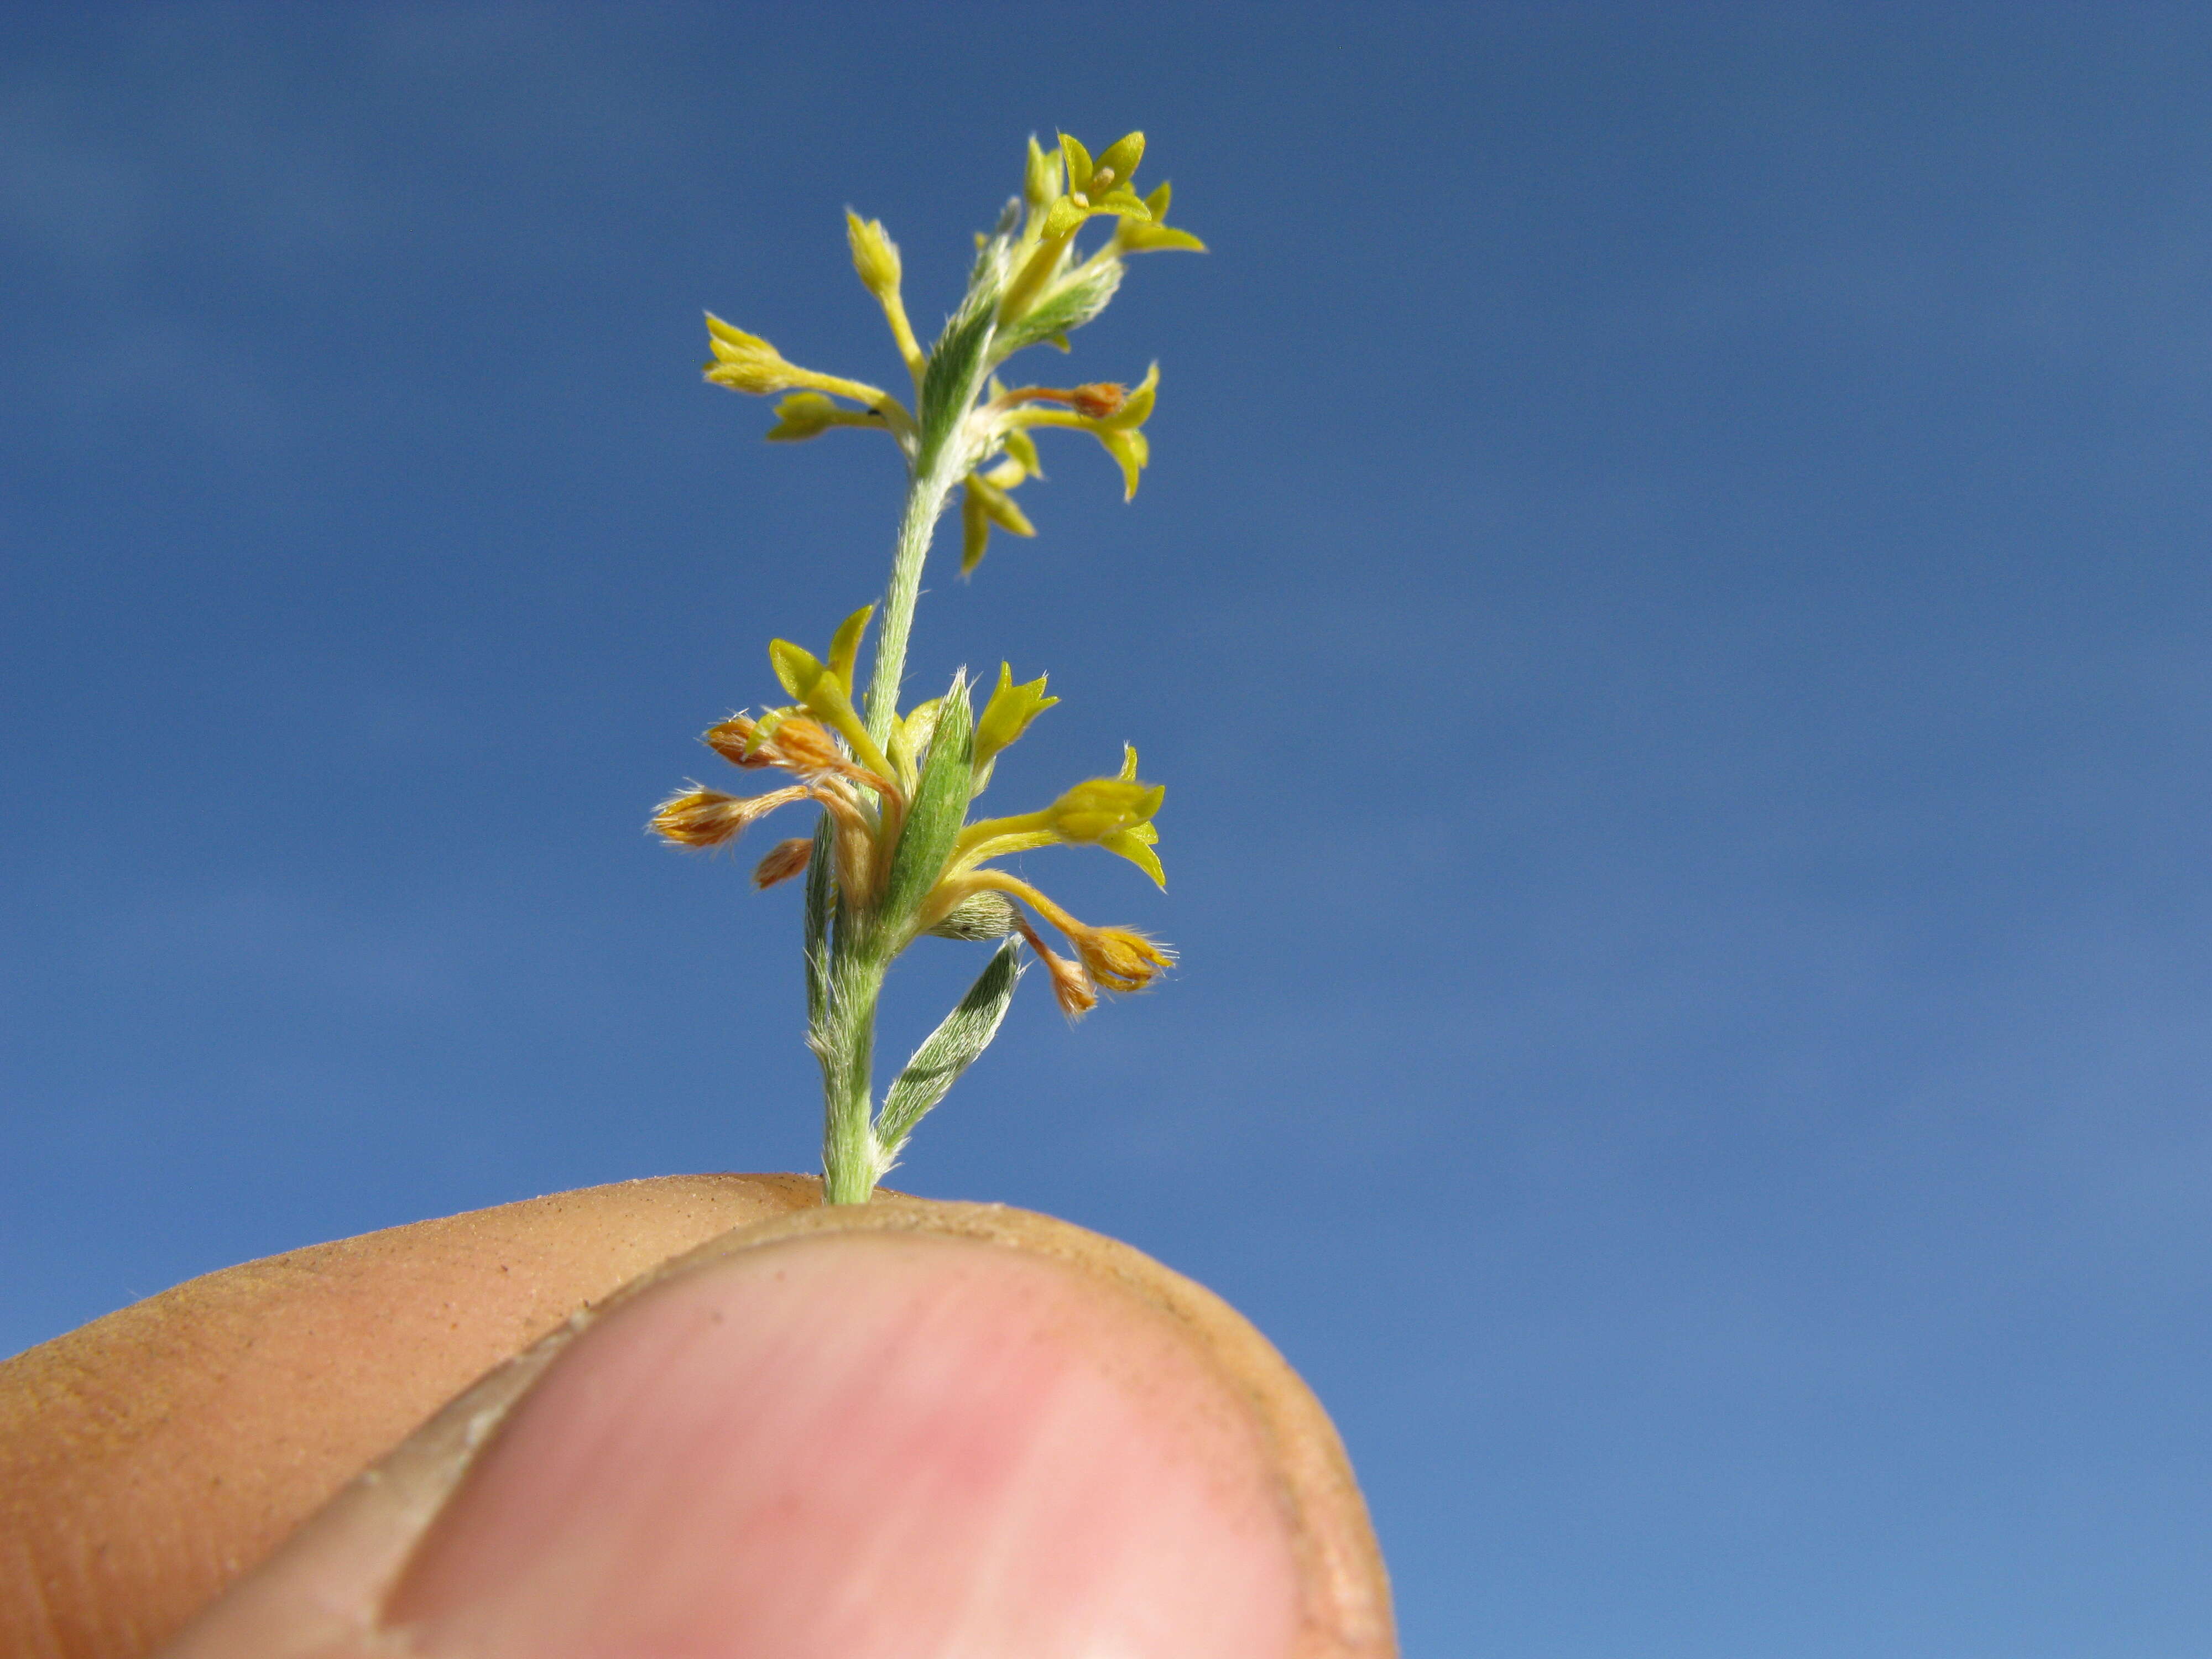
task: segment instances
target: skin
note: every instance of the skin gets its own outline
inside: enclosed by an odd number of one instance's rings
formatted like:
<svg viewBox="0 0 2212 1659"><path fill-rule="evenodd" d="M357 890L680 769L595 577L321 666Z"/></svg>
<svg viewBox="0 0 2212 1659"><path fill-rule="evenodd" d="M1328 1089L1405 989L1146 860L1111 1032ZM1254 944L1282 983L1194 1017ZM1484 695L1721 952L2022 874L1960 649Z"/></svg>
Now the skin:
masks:
<svg viewBox="0 0 2212 1659"><path fill-rule="evenodd" d="M1385 1656L1395 1653L1382 1566L1340 1445L1316 1401L1270 1346L1225 1304L1121 1244L1025 1212L894 1198L823 1210L811 1179L722 1175L624 1183L371 1234L207 1275L0 1364L0 1651L27 1656L459 1654L937 1655Z"/></svg>

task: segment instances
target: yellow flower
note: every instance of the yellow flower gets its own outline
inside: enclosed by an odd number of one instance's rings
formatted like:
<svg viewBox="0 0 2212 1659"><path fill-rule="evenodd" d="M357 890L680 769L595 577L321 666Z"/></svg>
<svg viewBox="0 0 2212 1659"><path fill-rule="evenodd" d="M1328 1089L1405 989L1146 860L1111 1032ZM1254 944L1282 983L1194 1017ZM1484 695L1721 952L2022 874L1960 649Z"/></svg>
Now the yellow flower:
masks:
<svg viewBox="0 0 2212 1659"><path fill-rule="evenodd" d="M1042 388L1026 388L1003 394L993 401L1011 432L1042 427L1059 427L1085 431L1094 435L1121 469L1125 483L1125 500L1134 497L1142 469L1149 463L1149 441L1140 428L1155 408L1159 372L1155 362L1143 381L1121 398L1109 414L1085 414L1080 403L1071 408L1038 407L1039 402L1074 401L1076 392L1089 392L1093 408L1103 403L1103 387L1083 387L1066 393L1050 392Z"/></svg>
<svg viewBox="0 0 2212 1659"><path fill-rule="evenodd" d="M865 287L879 299L897 292L902 278L902 262L896 245L890 239L880 221L863 221L849 209L847 213L848 242L855 269Z"/></svg>
<svg viewBox="0 0 2212 1659"><path fill-rule="evenodd" d="M1150 820L1164 803L1164 786L1147 786L1127 778L1101 778L1077 784L1045 811L1044 819L1060 839L1073 843L1094 843Z"/></svg>
<svg viewBox="0 0 2212 1659"><path fill-rule="evenodd" d="M1070 135L1059 135L1065 172L1064 191L1048 204L1038 235L1044 242L1064 237L1091 216L1107 214L1146 221L1152 216L1149 206L1132 188L1133 177L1145 151L1145 136L1140 131L1129 133L1099 155L1095 162L1081 143Z"/></svg>
<svg viewBox="0 0 2212 1659"><path fill-rule="evenodd" d="M962 507L963 538L962 576L970 575L987 550L991 529L994 526L1022 537L1035 537L1035 527L1006 491L1027 477L1027 468L1011 458L988 471L970 472L964 482Z"/></svg>
<svg viewBox="0 0 2212 1659"><path fill-rule="evenodd" d="M1016 921L1016 928L1048 969L1056 1001L1072 1023L1095 1006L1098 988L1125 994L1145 990L1177 960L1172 948L1133 930L1118 927L1094 927L1081 922L1028 883L1001 872L984 872L976 878L989 889L1018 897L1062 933L1077 953L1073 962L1053 951L1025 917Z"/></svg>
<svg viewBox="0 0 2212 1659"><path fill-rule="evenodd" d="M1003 663L999 682L976 722L973 741L974 765L979 780L986 780L998 754L1018 739L1038 714L1058 702L1060 698L1045 695L1047 676L1018 685L1012 680L1011 665Z"/></svg>
<svg viewBox="0 0 2212 1659"><path fill-rule="evenodd" d="M783 805L811 799L826 809L836 826L832 842L838 883L856 902L871 903L883 889L907 817L915 777L911 759L900 768L872 742L853 707L848 689L857 671L857 655L874 607L856 611L836 629L825 661L786 640L770 642L770 665L797 703L755 716L739 712L707 731L703 740L720 755L742 769L780 768L797 779L795 786L748 799L694 787L663 802L650 827L680 846L713 846L726 843L755 818ZM772 850L755 875L763 888L802 872L807 862L788 842ZM913 742L915 721L910 718L894 741Z"/></svg>
<svg viewBox="0 0 2212 1659"><path fill-rule="evenodd" d="M888 781L896 776L896 769L868 733L851 701L859 646L874 608L872 605L855 612L841 625L832 641L829 663L823 663L798 645L779 639L769 642L770 664L784 689L805 708L837 731L849 744L855 757L879 779Z"/></svg>
<svg viewBox="0 0 2212 1659"><path fill-rule="evenodd" d="M1071 1018L1078 1018L1096 1002L1097 988L1123 993L1144 988L1175 960L1171 951L1126 927L1091 927L1072 915L1026 881L988 866L997 858L1055 844L1096 844L1131 860L1164 887L1164 873L1153 848L1158 835L1151 821L1164 802L1164 788L1138 781L1134 748L1125 748L1125 763L1118 777L1087 779L1039 811L971 823L961 830L946 866L923 904L919 926L927 931L986 894L1003 895L1024 903L1064 934L1076 952L1073 960L1054 954L1018 912L1013 925L1049 969L1056 1000ZM1058 700L1042 696L1043 679L1018 686L1003 665L1000 683L976 726L977 775L987 775L990 763L1042 709Z"/></svg>
<svg viewBox="0 0 2212 1659"><path fill-rule="evenodd" d="M1035 249L1001 295L998 315L1002 325L1023 315L1065 265L1071 240L1082 224L1093 216L1109 215L1127 221L1150 222L1152 209L1132 188L1133 178L1146 148L1142 132L1131 132L1108 148L1094 161L1081 143L1067 134L1060 135L1060 156L1050 159L1032 143L1030 165L1025 171L1024 194L1031 209L1026 237Z"/></svg>
<svg viewBox="0 0 2212 1659"><path fill-rule="evenodd" d="M1174 965L1173 951L1133 930L1114 927L1081 929L1070 936L1085 966L1097 983L1115 992L1132 992L1146 988L1158 973Z"/></svg>
<svg viewBox="0 0 2212 1659"><path fill-rule="evenodd" d="M854 400L893 430L903 434L912 432L911 416L896 397L866 383L806 369L788 362L769 341L738 330L709 313L706 316L713 358L703 368L708 381L757 396L799 388L832 394ZM795 415L801 428L816 417L816 405L802 404L794 411L779 408L780 417ZM785 438L812 437L821 429L784 431L780 424L776 435Z"/></svg>

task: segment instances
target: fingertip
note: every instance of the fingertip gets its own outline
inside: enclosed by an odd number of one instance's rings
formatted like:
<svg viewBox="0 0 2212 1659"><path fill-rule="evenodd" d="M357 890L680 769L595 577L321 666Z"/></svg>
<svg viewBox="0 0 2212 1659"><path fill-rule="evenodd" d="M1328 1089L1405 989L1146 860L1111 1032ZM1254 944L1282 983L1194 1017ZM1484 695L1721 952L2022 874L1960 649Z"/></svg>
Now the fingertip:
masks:
<svg viewBox="0 0 2212 1659"><path fill-rule="evenodd" d="M997 1656L1383 1656L1394 1651L1379 1559L1332 1430L1280 1358L1218 1300L1125 1248L1060 1224L995 1207L884 1203L782 1218L702 1248L537 1364L543 1376L493 1377L418 1437L413 1469L353 1498L354 1521L325 1520L234 1599L291 1607L244 1643L210 1620L201 1651L236 1655L389 1650L487 1658L617 1652L983 1659Z"/></svg>

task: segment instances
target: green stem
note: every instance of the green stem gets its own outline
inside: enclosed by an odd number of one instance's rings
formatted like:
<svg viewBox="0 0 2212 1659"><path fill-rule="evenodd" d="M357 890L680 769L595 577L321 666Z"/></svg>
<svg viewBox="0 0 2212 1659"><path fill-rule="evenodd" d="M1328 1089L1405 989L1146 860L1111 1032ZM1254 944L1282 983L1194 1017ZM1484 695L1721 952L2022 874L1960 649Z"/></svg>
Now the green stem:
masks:
<svg viewBox="0 0 2212 1659"><path fill-rule="evenodd" d="M871 1092L874 1022L880 989L892 955L874 915L839 894L821 1008L811 1023L811 1042L821 1061L824 1088L823 1199L827 1204L866 1203L888 1158L874 1122ZM978 350L966 385L957 388L950 406L959 412L949 428L924 433L903 505L871 676L866 714L866 732L878 749L887 745L894 720L922 570L945 504L972 460L961 428L988 373L987 353ZM817 841L817 859L829 849Z"/></svg>
<svg viewBox="0 0 2212 1659"><path fill-rule="evenodd" d="M866 722L869 733L879 747L886 744L897 712L898 696L921 574L933 538L935 525L958 477L952 446L940 443L932 453L918 458L899 524L894 559L873 663L867 699Z"/></svg>
<svg viewBox="0 0 2212 1659"><path fill-rule="evenodd" d="M872 951L844 949L842 942L831 970L823 1020L817 1031L824 1085L823 1198L827 1205L865 1203L870 1199L884 1161L872 1121L871 1085L874 1023L878 1000L887 964Z"/></svg>

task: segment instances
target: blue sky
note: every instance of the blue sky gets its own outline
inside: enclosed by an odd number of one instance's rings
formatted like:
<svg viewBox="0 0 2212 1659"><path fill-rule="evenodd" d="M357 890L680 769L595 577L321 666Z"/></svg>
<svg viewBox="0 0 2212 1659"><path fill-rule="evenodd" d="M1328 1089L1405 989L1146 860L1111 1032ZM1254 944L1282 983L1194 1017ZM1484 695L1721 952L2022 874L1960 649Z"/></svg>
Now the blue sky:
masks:
<svg viewBox="0 0 2212 1659"><path fill-rule="evenodd" d="M941 315L1031 133L1151 134L1147 165L1213 253L1146 260L1073 359L1086 378L1164 374L1152 471L1131 506L1090 446L1048 448L1033 544L1000 540L972 585L934 567L915 643L917 682L1009 658L1065 697L1001 766L994 800L1042 799L1136 743L1167 794L1164 898L1115 860L1039 854L1027 868L1084 915L1153 928L1185 953L1173 982L1067 1030L1035 983L899 1173L911 1191L1030 1205L1125 1237L1238 1301L1316 1382L1359 1462L1396 1577L1409 1652L1479 1655L2182 1655L2212 1631L2212 17L2198 8L16 8L0 25L0 1352L221 1264L325 1237L567 1187L675 1170L811 1168L818 1096L799 1036L795 897L647 842L652 802L713 765L696 732L768 694L766 638L817 639L879 584L899 483L889 451L850 434L771 449L763 407L699 385L705 307L820 366L888 383L897 367L845 261L840 210L881 216L902 246L917 317ZM894 980L884 1046L918 1037L976 963L929 940Z"/></svg>

